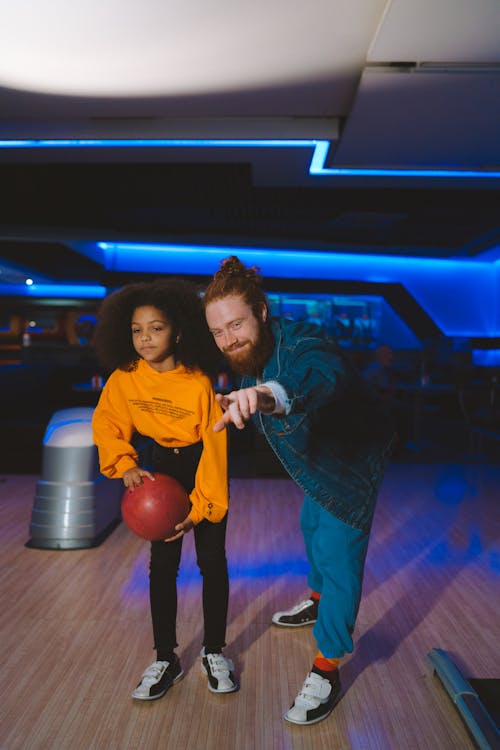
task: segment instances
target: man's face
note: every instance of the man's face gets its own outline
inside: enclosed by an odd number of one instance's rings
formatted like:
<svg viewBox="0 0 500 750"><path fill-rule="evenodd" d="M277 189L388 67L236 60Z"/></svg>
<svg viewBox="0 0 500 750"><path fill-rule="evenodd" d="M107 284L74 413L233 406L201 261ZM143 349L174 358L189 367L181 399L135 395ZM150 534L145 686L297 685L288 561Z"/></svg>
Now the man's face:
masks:
<svg viewBox="0 0 500 750"><path fill-rule="evenodd" d="M234 371L241 375L258 374L269 357L270 351L269 343L270 335L266 326L267 309L263 306L260 316L256 317L251 307L238 295L231 295L224 298L215 300L207 305L205 312L208 326L218 347L222 351Z"/></svg>

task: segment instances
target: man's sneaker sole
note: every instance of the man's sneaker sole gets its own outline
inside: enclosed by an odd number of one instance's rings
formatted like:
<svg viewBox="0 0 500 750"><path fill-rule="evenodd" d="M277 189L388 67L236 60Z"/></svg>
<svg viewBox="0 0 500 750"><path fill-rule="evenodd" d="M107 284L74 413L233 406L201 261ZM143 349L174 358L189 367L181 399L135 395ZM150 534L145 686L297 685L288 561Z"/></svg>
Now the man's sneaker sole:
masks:
<svg viewBox="0 0 500 750"><path fill-rule="evenodd" d="M317 621L317 619L308 619L307 621L296 623L284 622L279 620L278 618L276 619L273 617L272 621L273 625L280 627L297 628L301 627L305 627L314 625Z"/></svg>

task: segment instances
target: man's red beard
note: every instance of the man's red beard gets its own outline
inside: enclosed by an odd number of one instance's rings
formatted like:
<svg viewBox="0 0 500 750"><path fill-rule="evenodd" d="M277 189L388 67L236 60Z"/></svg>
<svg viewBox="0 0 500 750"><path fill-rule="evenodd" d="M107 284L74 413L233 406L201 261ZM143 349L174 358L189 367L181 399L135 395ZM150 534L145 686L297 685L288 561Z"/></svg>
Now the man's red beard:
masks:
<svg viewBox="0 0 500 750"><path fill-rule="evenodd" d="M232 370L237 374L242 376L247 375L257 377L261 374L272 353L274 346L274 340L269 326L262 321L259 321L259 329L257 341L249 346L243 351L238 351L224 350L223 352L230 365ZM239 342L245 344L248 342Z"/></svg>

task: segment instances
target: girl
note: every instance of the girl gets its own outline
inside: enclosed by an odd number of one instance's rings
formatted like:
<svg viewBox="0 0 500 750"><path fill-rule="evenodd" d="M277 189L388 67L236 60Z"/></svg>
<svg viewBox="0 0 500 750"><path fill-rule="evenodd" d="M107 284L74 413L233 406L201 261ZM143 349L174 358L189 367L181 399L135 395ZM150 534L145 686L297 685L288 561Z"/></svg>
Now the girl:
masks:
<svg viewBox="0 0 500 750"><path fill-rule="evenodd" d="M144 672L131 697L140 700L152 700L162 697L183 675L176 649L177 576L181 555L182 537L193 528L198 565L203 579L204 640L201 655L202 671L207 675L209 691L224 693L238 689L231 661L224 656L229 584L225 547L228 502L227 443L225 432L215 433L211 427L221 416L209 376L216 368L215 350L207 329L200 300L193 285L180 279L131 284L110 295L102 304L94 341L97 354L105 369L112 372L103 390L93 417L94 440L98 448L101 472L107 476L121 478L129 489L154 479L151 472L165 473L177 479L190 495L191 509L186 519L176 526L176 534L167 540L151 542L150 571L150 600L156 659ZM132 439L137 436L150 438L150 467L144 466Z"/></svg>

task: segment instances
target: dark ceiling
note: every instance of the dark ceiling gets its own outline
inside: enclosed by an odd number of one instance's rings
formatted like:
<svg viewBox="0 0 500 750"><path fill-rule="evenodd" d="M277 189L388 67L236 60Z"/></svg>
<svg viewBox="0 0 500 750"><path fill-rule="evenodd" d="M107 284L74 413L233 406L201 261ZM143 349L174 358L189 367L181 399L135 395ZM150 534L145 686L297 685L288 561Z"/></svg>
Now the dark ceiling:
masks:
<svg viewBox="0 0 500 750"><path fill-rule="evenodd" d="M5 187L0 208L0 221L4 228L4 238L0 240L0 257L57 279L93 280L103 277L102 268L70 248L70 240L82 238L174 242L293 248L340 249L348 252L427 257L473 257L500 240L500 191L496 189L426 187L352 187L254 186L250 163L220 164L186 163L80 164L0 164L0 179Z"/></svg>

